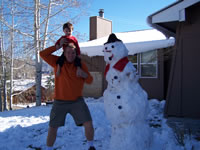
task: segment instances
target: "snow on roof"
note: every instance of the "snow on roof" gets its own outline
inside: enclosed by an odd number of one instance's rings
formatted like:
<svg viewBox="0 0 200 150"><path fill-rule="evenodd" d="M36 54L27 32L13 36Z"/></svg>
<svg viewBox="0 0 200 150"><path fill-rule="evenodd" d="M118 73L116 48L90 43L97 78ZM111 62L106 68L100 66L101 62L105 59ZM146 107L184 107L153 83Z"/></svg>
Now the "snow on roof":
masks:
<svg viewBox="0 0 200 150"><path fill-rule="evenodd" d="M151 50L169 47L174 45L174 39L166 39L166 37L159 31L155 29L151 29L149 30L142 30L138 31L128 32L115 33L118 39L122 40L123 42L126 46L129 51L129 54L134 54L143 52ZM108 36L106 36L101 38L86 42L83 42L78 45L80 45L81 53L87 55L91 57L94 56L102 56L104 55L102 51L103 49L103 44L107 42Z"/></svg>
<svg viewBox="0 0 200 150"><path fill-rule="evenodd" d="M18 80L13 80L13 91L23 91L28 89L34 85L35 85L35 80L33 79L20 79Z"/></svg>
<svg viewBox="0 0 200 150"><path fill-rule="evenodd" d="M13 80L13 91L24 91L30 88L35 85L35 79L19 79L17 80ZM41 85L42 87L46 87L46 86L47 82L46 84L47 76L42 76Z"/></svg>

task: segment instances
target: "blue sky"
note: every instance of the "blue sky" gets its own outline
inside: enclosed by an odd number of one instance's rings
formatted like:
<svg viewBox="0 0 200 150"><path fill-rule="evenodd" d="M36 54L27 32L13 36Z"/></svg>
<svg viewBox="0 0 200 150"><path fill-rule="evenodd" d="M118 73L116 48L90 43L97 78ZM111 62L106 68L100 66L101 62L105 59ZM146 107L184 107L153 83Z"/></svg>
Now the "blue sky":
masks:
<svg viewBox="0 0 200 150"><path fill-rule="evenodd" d="M146 18L151 14L175 2L177 0L91 0L91 3L87 5L89 5L88 16L82 17L78 24L77 22L74 26L74 31L78 31L79 33L87 35L86 40L90 39L89 38L89 17L92 16L98 16L99 9L104 9L104 18L112 21L112 23L113 33L120 32L132 31L139 30L152 28L146 23Z"/></svg>

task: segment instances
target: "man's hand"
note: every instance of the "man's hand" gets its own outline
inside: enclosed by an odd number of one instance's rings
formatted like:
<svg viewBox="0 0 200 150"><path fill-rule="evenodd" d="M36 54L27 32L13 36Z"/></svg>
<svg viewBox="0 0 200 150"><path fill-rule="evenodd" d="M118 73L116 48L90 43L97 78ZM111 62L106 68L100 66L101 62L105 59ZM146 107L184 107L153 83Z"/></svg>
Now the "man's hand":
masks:
<svg viewBox="0 0 200 150"><path fill-rule="evenodd" d="M58 44L56 44L56 50L61 49L59 48L63 47L63 45L68 43L67 39L66 38L62 38Z"/></svg>
<svg viewBox="0 0 200 150"><path fill-rule="evenodd" d="M81 77L85 79L88 77L88 74L85 72L79 67L78 66L77 71L76 73L77 77Z"/></svg>

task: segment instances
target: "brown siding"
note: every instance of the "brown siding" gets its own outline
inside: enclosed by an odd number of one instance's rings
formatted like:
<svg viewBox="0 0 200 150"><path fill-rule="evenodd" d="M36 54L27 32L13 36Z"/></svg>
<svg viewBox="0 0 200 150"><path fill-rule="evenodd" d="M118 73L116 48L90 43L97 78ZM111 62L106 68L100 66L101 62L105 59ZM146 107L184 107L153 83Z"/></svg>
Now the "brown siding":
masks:
<svg viewBox="0 0 200 150"><path fill-rule="evenodd" d="M104 77L105 64L104 57L102 56L98 56L90 57L86 55L82 55L81 58L86 64L89 70L93 76L94 80L92 84L93 85L86 85L86 86L83 91L83 96L90 97L99 97L103 95L104 89L105 89L107 84ZM97 79L100 78L102 79ZM96 85L96 90L95 88ZM95 83L96 82L98 83Z"/></svg>
<svg viewBox="0 0 200 150"><path fill-rule="evenodd" d="M192 38L188 37L183 39L183 63L182 82L182 115L188 117L192 116L193 117L200 117L200 95L199 91L200 79L200 70L199 72L200 66L200 62L199 58L200 54L200 48L199 44L198 44L200 40L200 36L199 35L197 36L194 35ZM191 43L197 43L195 44L189 44Z"/></svg>
<svg viewBox="0 0 200 150"><path fill-rule="evenodd" d="M175 51L175 47L171 47L163 50L164 58L164 98L166 101L168 86L169 88L169 83L171 68L172 64L173 52Z"/></svg>
<svg viewBox="0 0 200 150"><path fill-rule="evenodd" d="M146 91L148 94L148 98L151 99L155 98L161 100L165 99L164 98L164 61L163 56L164 58L163 51L161 48L159 51L158 49L158 74L157 78L140 78L139 81L141 85Z"/></svg>
<svg viewBox="0 0 200 150"><path fill-rule="evenodd" d="M96 17L90 17L90 40L96 39L97 38L96 34L97 36L97 22Z"/></svg>
<svg viewBox="0 0 200 150"><path fill-rule="evenodd" d="M197 4L187 9L186 10L186 17L187 21L185 22L179 23L177 27L176 48L174 52L174 56L172 66L172 70L170 76L170 81L169 88L167 96L167 101L165 111L166 116L188 117L195 118L200 118L200 96L199 92L200 78L200 70L199 72L200 64L200 58L199 60L200 52L200 3Z"/></svg>
<svg viewBox="0 0 200 150"><path fill-rule="evenodd" d="M86 64L90 72L100 72L104 71L105 65L104 57L102 56L98 56L90 57L86 55L82 55L81 58Z"/></svg>

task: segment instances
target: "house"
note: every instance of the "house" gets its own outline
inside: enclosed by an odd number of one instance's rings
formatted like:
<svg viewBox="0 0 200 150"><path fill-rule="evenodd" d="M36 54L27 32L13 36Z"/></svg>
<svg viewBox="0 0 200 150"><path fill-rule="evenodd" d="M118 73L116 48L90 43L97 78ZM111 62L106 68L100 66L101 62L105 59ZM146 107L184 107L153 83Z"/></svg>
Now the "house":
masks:
<svg viewBox="0 0 200 150"><path fill-rule="evenodd" d="M149 98L154 98L162 100L166 98L165 87L165 63L164 56L166 51L173 51L174 42L174 38L168 39L159 31L155 29L151 29L147 30L135 31L127 32L115 33L117 37L123 41L129 51L129 60L133 62L133 64L137 69L138 73L140 77L139 81L144 89L147 91ZM97 39L89 38L94 40L86 42L80 43L80 47L82 55L82 59L86 62L89 69L94 78L94 81L92 85L86 85L84 89L83 95L86 96L101 97L107 85L107 83L104 77L105 64L103 51L102 53L104 43L106 42L110 33L112 33L112 22L100 16L90 17L90 27L91 28L96 30L89 30L94 32L90 33L91 37L98 37ZM97 34L99 36L94 36L93 34ZM100 28L102 25L104 28ZM102 32L105 31L105 33ZM101 34L98 34L100 32Z"/></svg>
<svg viewBox="0 0 200 150"><path fill-rule="evenodd" d="M23 91L15 91L13 95L13 104L25 104L34 103L36 100L36 86L34 85L29 88ZM47 92L46 87L45 89L42 85L41 87L41 91L42 95L41 98L41 102L46 102L48 99L48 95L46 94Z"/></svg>
<svg viewBox="0 0 200 150"><path fill-rule="evenodd" d="M174 51L172 52L170 65L169 65L168 70L170 73L168 78L169 80L168 84L167 91L165 110L165 117L174 117L195 118L200 119L200 96L199 92L200 78L200 58L199 60L200 52L200 0L180 0L156 12L148 17L148 21L150 25L160 31L168 37L173 37L176 39Z"/></svg>
<svg viewBox="0 0 200 150"><path fill-rule="evenodd" d="M16 79L18 80L13 80L13 104L17 104L22 103L26 104L30 103L34 103L36 100L36 92L35 79ZM47 84L48 76L43 76L42 80L41 91L41 102L45 102L53 100L53 94L54 96L53 89L51 88L49 88Z"/></svg>

